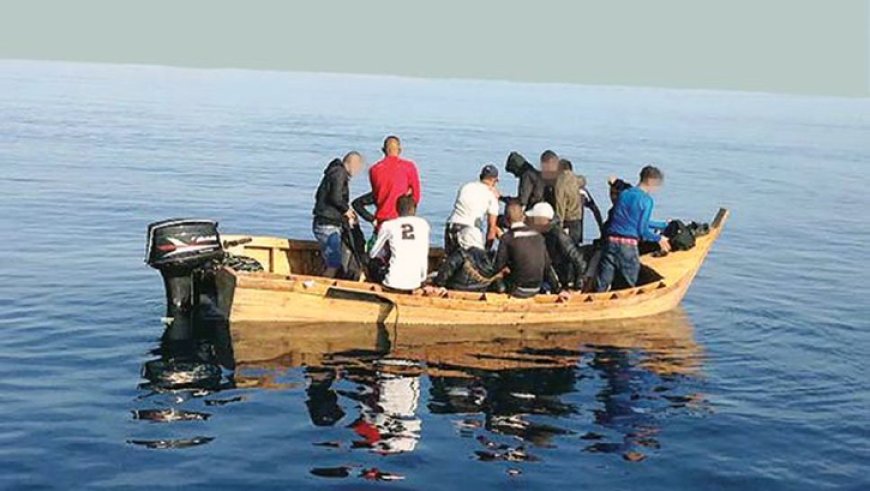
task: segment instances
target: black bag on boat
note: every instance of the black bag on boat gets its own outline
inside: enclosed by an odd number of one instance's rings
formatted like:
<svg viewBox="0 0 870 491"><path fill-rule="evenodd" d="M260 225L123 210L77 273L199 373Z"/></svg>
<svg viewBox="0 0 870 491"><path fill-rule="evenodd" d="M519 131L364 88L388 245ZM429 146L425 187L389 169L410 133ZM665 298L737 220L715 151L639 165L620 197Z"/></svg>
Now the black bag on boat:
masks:
<svg viewBox="0 0 870 491"><path fill-rule="evenodd" d="M343 244L350 252L347 264L343 265L344 273L344 279L357 280L367 271L368 265L368 257L365 247L366 240L363 232L357 222L351 227L346 221L343 223L341 236Z"/></svg>
<svg viewBox="0 0 870 491"><path fill-rule="evenodd" d="M662 234L669 239L670 246L673 251L683 251L691 249L695 246L695 236L690 228L686 224L679 220L670 221Z"/></svg>
<svg viewBox="0 0 870 491"><path fill-rule="evenodd" d="M694 237L697 237L709 234L710 230L709 224L705 223L698 223L693 221L689 223L687 227L691 232Z"/></svg>

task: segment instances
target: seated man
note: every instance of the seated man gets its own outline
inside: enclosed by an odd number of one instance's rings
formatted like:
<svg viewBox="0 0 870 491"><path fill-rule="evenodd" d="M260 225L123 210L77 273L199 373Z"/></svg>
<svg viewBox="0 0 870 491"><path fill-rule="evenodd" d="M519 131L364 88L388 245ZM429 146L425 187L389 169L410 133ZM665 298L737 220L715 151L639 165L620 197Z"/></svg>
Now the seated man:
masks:
<svg viewBox="0 0 870 491"><path fill-rule="evenodd" d="M635 286L638 280L640 269L638 246L639 241L657 242L663 251L671 250L667 238L657 235L650 227L650 219L654 204L651 194L657 191L663 183L663 174L657 167L647 166L640 171L640 181L638 185L624 190L619 193L608 220L605 242L597 279L597 288L600 293L609 290L616 274L620 274L629 286Z"/></svg>
<svg viewBox="0 0 870 491"><path fill-rule="evenodd" d="M398 198L395 206L399 214L398 218L385 221L381 225L374 244L370 252L371 258L388 256L388 269L383 281L384 286L394 290L410 292L419 288L426 277L428 272L429 240L430 227L426 220L416 216L416 203L412 195L403 195ZM390 249L384 249L388 244Z"/></svg>
<svg viewBox="0 0 870 491"><path fill-rule="evenodd" d="M506 215L511 228L502 236L497 253L495 271L501 271L505 268L509 269L508 277L509 289L511 295L517 298L530 298L539 293L546 279L552 292L559 292L561 288L559 281L551 265L544 238L541 234L524 224L524 214L522 204L517 200L511 200L506 207Z"/></svg>
<svg viewBox="0 0 870 491"><path fill-rule="evenodd" d="M577 289L581 288L582 275L586 267L586 262L582 252L562 226L558 218L554 216L554 210L547 202L541 202L532 207L526 214L527 221L530 227L544 236L549 257L562 285L566 287L572 284Z"/></svg>
<svg viewBox="0 0 870 491"><path fill-rule="evenodd" d="M500 283L502 275L497 273L493 270L494 265L484 247L482 232L477 227L466 227L458 231L457 238L458 247L448 256L439 269L432 286L427 286L424 290L427 295L445 295L448 290L471 291L484 292L493 285Z"/></svg>
<svg viewBox="0 0 870 491"><path fill-rule="evenodd" d="M490 246L496 238L498 230L497 221L499 212L498 191L497 186L499 179L497 167L491 165L485 165L481 170L478 180L464 184L458 191L452 212L447 221L445 232L445 253L450 254L457 246L457 236L460 231L469 227L479 227L484 217L486 217L487 229L486 245Z"/></svg>

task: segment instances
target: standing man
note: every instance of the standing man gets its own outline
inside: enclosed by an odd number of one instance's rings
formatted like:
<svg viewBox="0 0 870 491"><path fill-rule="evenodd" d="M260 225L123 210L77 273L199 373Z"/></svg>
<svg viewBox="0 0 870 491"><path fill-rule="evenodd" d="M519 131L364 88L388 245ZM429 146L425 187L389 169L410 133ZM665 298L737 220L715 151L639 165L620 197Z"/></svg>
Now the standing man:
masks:
<svg viewBox="0 0 870 491"><path fill-rule="evenodd" d="M497 168L493 165L487 164L481 169L479 180L466 183L459 189L452 212L447 221L444 238L445 244L445 252L449 255L457 246L457 236L462 229L468 227L475 227L480 228L483 217L485 216L487 225L486 248L489 249L496 238L498 233L497 221L499 212L498 198L499 194L497 187L499 181Z"/></svg>
<svg viewBox="0 0 870 491"><path fill-rule="evenodd" d="M518 194L516 198L524 210L530 208L535 204L544 200L544 183L540 170L537 169L520 154L514 151L509 154L505 166L506 171L513 175L519 180L518 185Z"/></svg>
<svg viewBox="0 0 870 491"><path fill-rule="evenodd" d="M553 150L545 150L540 157L540 167L543 192L543 200L550 204L554 209L556 205L555 190L555 184L558 177L561 173L561 161L558 155Z"/></svg>
<svg viewBox="0 0 870 491"><path fill-rule="evenodd" d="M399 217L383 222L377 234L376 240L370 252L372 258L388 256L388 269L383 281L384 286L394 290L406 292L412 292L420 287L428 274L429 238L430 227L426 220L416 216L416 203L411 195L406 194L399 197L395 206Z"/></svg>
<svg viewBox="0 0 870 491"><path fill-rule="evenodd" d="M629 286L635 286L638 280L640 269L638 246L639 241L657 242L663 251L670 251L670 246L667 238L655 234L649 226L654 204L652 196L662 185L664 177L662 172L654 166L645 166L640 173L640 181L637 186L623 190L618 196L607 225L607 235L597 280L598 292L608 291L618 271Z"/></svg>
<svg viewBox="0 0 870 491"><path fill-rule="evenodd" d="M341 269L346 269L351 253L343 243L341 236L343 222L353 223L356 219L356 215L350 207L349 198L349 182L351 177L359 173L364 167L364 161L360 153L356 151L350 151L341 160L335 159L328 164L323 173L322 179L317 189L315 197L315 205L313 209L313 232L320 246L321 252L325 265L324 276L335 277Z"/></svg>
<svg viewBox="0 0 870 491"><path fill-rule="evenodd" d="M583 236L583 220L584 198L581 190L585 185L585 178L574 174L572 162L562 158L559 163L560 170L554 186L555 204L555 212L574 244L582 244Z"/></svg>
<svg viewBox="0 0 870 491"><path fill-rule="evenodd" d="M374 201L376 206L375 219L375 225L376 231L385 221L393 219L399 216L396 206L398 198L405 195L411 195L416 206L421 198L421 189L418 171L416 166L412 161L400 158L402 149L400 139L396 136L391 135L385 139L382 149L385 157L370 168L369 175Z"/></svg>

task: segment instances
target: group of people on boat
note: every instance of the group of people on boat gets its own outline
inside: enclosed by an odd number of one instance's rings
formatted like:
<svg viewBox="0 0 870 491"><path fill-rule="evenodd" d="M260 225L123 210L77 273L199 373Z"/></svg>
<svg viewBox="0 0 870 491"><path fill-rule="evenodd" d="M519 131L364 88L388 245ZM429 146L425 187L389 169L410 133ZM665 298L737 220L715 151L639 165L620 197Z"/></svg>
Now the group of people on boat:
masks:
<svg viewBox="0 0 870 491"><path fill-rule="evenodd" d="M388 136L382 145L383 158L368 169L370 191L350 201L349 180L362 173L366 166L363 156L354 150L328 164L315 195L313 231L321 250L326 277L378 281L388 290L437 296L447 295L449 290L481 292L496 291L527 299L544 292L567 299L573 290L606 291L618 283L629 287L637 284L641 271L639 247L647 243L667 253L672 245L662 233L668 224L651 220L654 203L652 196L663 184L664 174L655 166L644 166L635 187L613 176L608 181L612 205L605 220L586 185L586 178L575 173L571 162L546 149L537 168L516 152L509 153L504 170L518 178L517 196L503 196L498 188L500 172L495 165L485 164L476 179L460 187L444 230L444 258L430 277L430 224L416 214L422 193L417 164L402 157L402 144L398 136ZM594 217L602 235L593 248L582 247L585 210L589 209ZM373 223L374 236L367 242L358 226L361 219Z"/></svg>

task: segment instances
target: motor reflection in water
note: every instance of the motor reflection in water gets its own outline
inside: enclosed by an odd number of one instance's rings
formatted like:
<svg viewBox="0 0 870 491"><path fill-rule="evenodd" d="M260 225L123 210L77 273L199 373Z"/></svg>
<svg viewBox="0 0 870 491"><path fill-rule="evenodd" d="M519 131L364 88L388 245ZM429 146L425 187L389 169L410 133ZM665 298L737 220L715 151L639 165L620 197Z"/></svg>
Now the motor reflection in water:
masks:
<svg viewBox="0 0 870 491"><path fill-rule="evenodd" d="M208 420L211 416L210 411L186 409L191 406L202 407L217 406L236 401L207 397L223 390L237 387L231 374L235 368L227 321L207 304L196 311L190 320L179 318L165 330L159 346L150 353L156 357L144 363L142 371L143 382L139 385L140 395L137 399L137 407L131 411L134 420L153 423L170 423ZM154 449L172 449L192 447L211 442L215 437L196 434L182 437L170 436L154 438L150 436L130 438L127 443Z"/></svg>
<svg viewBox="0 0 870 491"><path fill-rule="evenodd" d="M310 442L319 446L369 452L384 456L415 452L426 435L426 421L448 418L458 437L472 439L473 457L483 461L525 462L546 459L547 448L573 446L590 453L614 454L628 461L639 461L663 449L662 423L673 414L703 414L709 410L701 392L701 348L695 343L691 324L682 310L658 317L603 324L531 327L455 326L450 327L342 325L237 324L229 327L212 322L208 337L186 343L184 350L163 344L159 359L146 363L143 401L166 396L159 412L150 407L137 410L133 417L151 420L208 420L210 412L180 407L185 400L199 398L211 409L224 402L213 393L227 388L292 389L293 385L275 382L287 374L301 370L305 383L305 405L312 426L343 429L345 437ZM134 441L153 448L168 448L208 442L211 437L197 434L176 440ZM350 468L315 468L311 474L328 477L350 476ZM365 477L386 479L388 475L371 468L359 474Z"/></svg>

